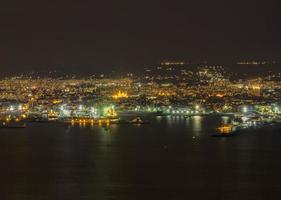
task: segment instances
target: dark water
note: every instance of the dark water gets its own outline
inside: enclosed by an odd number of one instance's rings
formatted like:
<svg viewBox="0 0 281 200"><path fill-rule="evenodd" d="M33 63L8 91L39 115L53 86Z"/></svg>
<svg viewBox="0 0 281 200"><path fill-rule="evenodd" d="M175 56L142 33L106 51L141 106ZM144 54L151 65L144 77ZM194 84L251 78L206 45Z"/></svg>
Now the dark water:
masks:
<svg viewBox="0 0 281 200"><path fill-rule="evenodd" d="M27 129L0 129L0 186L1 200L34 200L95 199L99 200L108 199L175 200L190 199L271 199L281 195L281 132L280 126L269 127L261 129L245 131L239 135L229 138L215 138L210 136L222 119L218 117L196 117L188 120L177 118L166 119L158 118L153 124L140 126L124 125L113 125L107 130L99 127L87 128L71 127L65 124L31 124Z"/></svg>

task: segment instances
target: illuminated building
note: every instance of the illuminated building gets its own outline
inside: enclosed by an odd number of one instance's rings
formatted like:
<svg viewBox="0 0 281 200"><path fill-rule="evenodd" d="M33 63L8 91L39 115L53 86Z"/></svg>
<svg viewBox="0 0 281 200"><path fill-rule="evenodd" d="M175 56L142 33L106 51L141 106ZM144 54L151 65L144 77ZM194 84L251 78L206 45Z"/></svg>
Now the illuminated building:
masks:
<svg viewBox="0 0 281 200"><path fill-rule="evenodd" d="M128 96L127 92L125 92L117 91L119 92L115 94L111 97L114 99L117 99L128 98Z"/></svg>

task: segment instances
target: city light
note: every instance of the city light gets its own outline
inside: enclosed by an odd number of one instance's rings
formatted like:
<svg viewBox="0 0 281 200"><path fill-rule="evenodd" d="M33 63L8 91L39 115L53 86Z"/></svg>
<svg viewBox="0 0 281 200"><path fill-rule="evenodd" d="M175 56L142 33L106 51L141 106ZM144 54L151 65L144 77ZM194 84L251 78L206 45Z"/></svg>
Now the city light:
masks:
<svg viewBox="0 0 281 200"><path fill-rule="evenodd" d="M138 77L132 74L122 78L110 78L106 76L96 78L70 79L42 78L38 79L28 78L15 78L0 80L0 88L2 92L2 97L3 104L0 100L0 115L3 120L8 116L11 121L24 118L27 120L71 122L76 119L82 123L89 121L103 119L117 120L120 116L129 115L136 117L140 115L167 116L179 116L186 117L219 114L220 115L233 115L243 117L254 117L257 119L249 119L254 124L258 124L265 121L280 121L280 115L281 81L278 81L277 75L273 76L277 80L273 81L268 77L263 77L252 79L231 79L222 65L210 65L204 64L191 71L179 62L168 62L163 65L153 67L146 69L143 75ZM11 91L10 85L14 87Z"/></svg>
<svg viewBox="0 0 281 200"><path fill-rule="evenodd" d="M243 108L243 113L247 113L248 112L248 108L249 107L245 106Z"/></svg>
<svg viewBox="0 0 281 200"><path fill-rule="evenodd" d="M115 94L111 97L114 99L117 99L128 98L128 96L127 92L125 92L117 91L119 92Z"/></svg>

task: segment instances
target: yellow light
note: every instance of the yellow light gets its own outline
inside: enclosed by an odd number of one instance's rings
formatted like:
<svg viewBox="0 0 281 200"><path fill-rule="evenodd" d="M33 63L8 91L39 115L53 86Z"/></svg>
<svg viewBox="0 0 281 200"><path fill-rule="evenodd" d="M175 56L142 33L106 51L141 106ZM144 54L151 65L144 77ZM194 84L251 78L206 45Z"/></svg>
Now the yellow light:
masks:
<svg viewBox="0 0 281 200"><path fill-rule="evenodd" d="M117 114L114 108L110 107L112 108L105 108L105 113L106 117L108 117L112 118L117 117Z"/></svg>
<svg viewBox="0 0 281 200"><path fill-rule="evenodd" d="M256 90L260 90L261 88L261 87L257 85L253 85L255 86L252 86L252 89Z"/></svg>
<svg viewBox="0 0 281 200"><path fill-rule="evenodd" d="M56 99L51 102L54 104L58 104L62 102L62 100Z"/></svg>
<svg viewBox="0 0 281 200"><path fill-rule="evenodd" d="M115 99L128 98L128 96L127 92L124 92L118 91L118 93L113 95L112 98Z"/></svg>
<svg viewBox="0 0 281 200"><path fill-rule="evenodd" d="M216 98L217 97L221 98L224 97L224 95L219 93L220 94L216 94Z"/></svg>
<svg viewBox="0 0 281 200"><path fill-rule="evenodd" d="M171 96L176 95L174 93L170 92L161 91L157 94L160 96Z"/></svg>
<svg viewBox="0 0 281 200"><path fill-rule="evenodd" d="M229 134L232 130L232 126L230 125L224 125L218 128L218 129L221 134Z"/></svg>

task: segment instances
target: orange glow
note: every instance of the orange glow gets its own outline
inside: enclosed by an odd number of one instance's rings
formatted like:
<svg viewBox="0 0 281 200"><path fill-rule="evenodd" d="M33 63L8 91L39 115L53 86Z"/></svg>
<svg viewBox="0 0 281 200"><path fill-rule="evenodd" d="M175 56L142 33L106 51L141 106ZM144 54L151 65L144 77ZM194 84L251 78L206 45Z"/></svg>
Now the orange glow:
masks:
<svg viewBox="0 0 281 200"><path fill-rule="evenodd" d="M115 99L128 98L128 96L127 92L124 92L118 91L118 93L113 95L112 98Z"/></svg>
<svg viewBox="0 0 281 200"><path fill-rule="evenodd" d="M175 93L162 91L157 94L160 96L172 96L176 94L173 94Z"/></svg>
<svg viewBox="0 0 281 200"><path fill-rule="evenodd" d="M115 110L111 108L107 111L106 115L108 115L106 116L112 118L117 117L117 114Z"/></svg>
<svg viewBox="0 0 281 200"><path fill-rule="evenodd" d="M252 85L252 89L256 90L260 90L262 88L258 85L254 85L253 87Z"/></svg>
<svg viewBox="0 0 281 200"><path fill-rule="evenodd" d="M218 129L221 135L222 134L226 135L230 133L231 133L233 127L230 125L222 125L222 126L218 128Z"/></svg>
<svg viewBox="0 0 281 200"><path fill-rule="evenodd" d="M221 98L225 96L226 95L222 94L218 93L220 94L216 94L216 98L217 97Z"/></svg>

